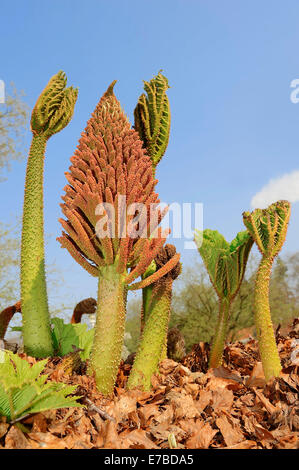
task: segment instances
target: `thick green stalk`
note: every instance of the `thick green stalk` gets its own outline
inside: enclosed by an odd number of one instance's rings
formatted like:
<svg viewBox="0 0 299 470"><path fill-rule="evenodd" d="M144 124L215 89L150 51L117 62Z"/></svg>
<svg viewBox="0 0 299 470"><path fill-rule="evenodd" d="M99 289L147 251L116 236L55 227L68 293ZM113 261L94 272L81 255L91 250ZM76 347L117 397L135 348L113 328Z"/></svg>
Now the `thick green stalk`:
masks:
<svg viewBox="0 0 299 470"><path fill-rule="evenodd" d="M224 347L227 334L227 329L230 312L230 308L231 304L227 299L222 299L219 303L219 314L218 321L216 329L216 333L213 340L209 362L209 367L216 368L221 366Z"/></svg>
<svg viewBox="0 0 299 470"><path fill-rule="evenodd" d="M132 369L128 381L128 388L131 389L137 387L146 390L150 390L151 386L151 377L156 372L160 361L164 343L167 334L172 290L172 278L163 278L156 283L152 293L152 304L149 310L149 315L144 326L143 333Z"/></svg>
<svg viewBox="0 0 299 470"><path fill-rule="evenodd" d="M43 178L44 158L47 139L43 134L34 136L30 150L27 167L25 189L23 216L22 243L21 252L21 298L23 322L23 333L24 345L26 353L39 358L49 356L53 354L53 347L52 343L45 277L44 242L43 211Z"/></svg>
<svg viewBox="0 0 299 470"><path fill-rule="evenodd" d="M98 295L97 316L95 328L95 333L89 368L89 373L94 373L98 390L105 395L112 393L117 375L119 364L120 362L124 336L126 308L127 287L125 283L125 279L126 273L118 274L116 264L101 267L99 271Z"/></svg>
<svg viewBox="0 0 299 470"><path fill-rule="evenodd" d="M270 312L269 299L269 288L271 272L273 262L273 258L269 257L263 257L260 263L256 278L255 291L255 298L254 309L255 323L257 334L260 354L263 366L265 377L267 381L272 377L276 377L279 376L281 369L281 365L276 343Z"/></svg>
<svg viewBox="0 0 299 470"><path fill-rule="evenodd" d="M142 289L142 305L141 326L141 334L142 332L145 324L150 311L150 308L152 297L153 284L150 284L150 285ZM152 262L145 272L141 277L145 279L156 272L157 268L155 261L153 260Z"/></svg>
<svg viewBox="0 0 299 470"><path fill-rule="evenodd" d="M141 333L143 329L148 317L150 304L151 302L152 296L153 284L142 289L142 308L141 327Z"/></svg>

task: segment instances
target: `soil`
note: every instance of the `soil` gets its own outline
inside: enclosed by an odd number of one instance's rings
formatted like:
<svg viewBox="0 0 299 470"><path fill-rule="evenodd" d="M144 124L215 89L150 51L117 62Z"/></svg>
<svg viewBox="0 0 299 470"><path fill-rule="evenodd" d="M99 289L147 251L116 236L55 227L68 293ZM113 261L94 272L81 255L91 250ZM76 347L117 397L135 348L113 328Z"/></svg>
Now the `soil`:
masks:
<svg viewBox="0 0 299 470"><path fill-rule="evenodd" d="M179 363L166 359L160 365L160 371L152 379L152 390L148 392L126 390L126 382L131 368L130 364L121 363L113 396L107 399L97 392L93 378L85 375L86 369L84 364L80 364L76 373L65 367L65 359L55 358L49 359L45 372L49 374L49 379L78 385L76 394L81 396L81 403L86 404L85 408L73 408L53 410L33 415L13 425L0 420L0 448L85 449L97 448L116 449L167 449L171 448L186 449L226 448L233 449L290 449L299 448L299 319L295 319L287 334L282 335L277 329L276 337L283 368L280 377L265 382L256 342L252 337L226 346L223 364L219 369L208 369L209 344L201 343L195 345L190 353ZM31 364L36 359L23 355Z"/></svg>

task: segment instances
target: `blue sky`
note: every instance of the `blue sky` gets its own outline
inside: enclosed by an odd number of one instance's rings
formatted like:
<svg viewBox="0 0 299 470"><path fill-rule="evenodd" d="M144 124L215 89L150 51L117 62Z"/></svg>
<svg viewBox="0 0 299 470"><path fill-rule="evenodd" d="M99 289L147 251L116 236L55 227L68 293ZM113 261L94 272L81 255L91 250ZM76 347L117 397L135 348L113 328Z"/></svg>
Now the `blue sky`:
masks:
<svg viewBox="0 0 299 470"><path fill-rule="evenodd" d="M45 230L51 237L47 246L47 263L55 262L66 279L60 289L74 301L96 294L96 281L78 266L55 240L61 231L58 219L61 215L59 204L66 181L64 174L85 124L101 96L113 79L118 79L115 92L132 124L133 109L142 90L142 80L148 80L162 68L171 86L168 93L172 115L171 135L167 152L157 170L159 198L167 202L202 202L204 206L204 227L218 230L229 239L244 228L241 215L244 210L250 210L252 198L271 181L298 170L299 105L291 102L291 81L299 77L298 30L299 3L295 0L278 1L186 0L96 0L6 1L1 1L1 57L0 78L7 84L12 81L26 93L25 100L31 108L50 77L60 69L66 72L69 84L79 87L79 95L73 120L65 130L51 138L48 144L45 165ZM22 213L24 179L26 160L14 163L7 181L0 185L0 219L5 222ZM299 250L299 204L294 202L285 253ZM195 253L183 250L183 240L174 240L185 264L190 262ZM30 131L25 143L30 144Z"/></svg>

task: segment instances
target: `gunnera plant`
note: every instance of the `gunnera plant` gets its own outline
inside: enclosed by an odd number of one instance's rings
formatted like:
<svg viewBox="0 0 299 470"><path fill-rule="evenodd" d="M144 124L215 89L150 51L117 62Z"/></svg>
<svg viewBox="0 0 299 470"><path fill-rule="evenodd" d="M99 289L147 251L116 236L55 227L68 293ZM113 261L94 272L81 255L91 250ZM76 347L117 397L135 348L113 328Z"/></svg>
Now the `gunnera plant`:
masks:
<svg viewBox="0 0 299 470"><path fill-rule="evenodd" d="M171 118L169 100L166 93L169 87L168 80L160 71L153 79L148 82L144 81L144 87L145 93L140 96L136 107L134 111L134 127L138 133L140 138L143 142L144 147L151 159L154 178L156 172L156 168L166 151L169 141ZM154 288L154 284L152 284L142 290L141 332L142 332L147 318L151 313L150 307L154 305L152 301L152 292ZM142 276L143 280L153 274L157 269L154 259L151 264ZM161 285L160 287L160 294L162 295Z"/></svg>
<svg viewBox="0 0 299 470"><path fill-rule="evenodd" d="M162 355L163 349L166 345L172 295L172 287L173 281L177 278L181 271L181 263L178 263L174 268L154 283L147 311L147 315L143 330L141 339L133 365L128 381L128 388L131 389L137 387L148 391L151 387L151 377L157 371L158 365ZM172 245L167 243L159 252L155 259L156 268L159 270L169 262L176 254L176 248Z"/></svg>
<svg viewBox="0 0 299 470"><path fill-rule="evenodd" d="M66 88L67 79L63 71L53 76L39 97L32 112L31 121L31 130L33 135L27 165L24 201L21 252L21 299L23 323L23 337L25 350L29 355L39 358L49 356L53 353L46 286L44 252L43 192L43 174L46 145L49 138L66 127L72 118L78 91L72 87Z"/></svg>
<svg viewBox="0 0 299 470"><path fill-rule="evenodd" d="M272 204L266 209L256 209L252 212L243 212L243 220L245 225L258 248L262 256L257 273L255 284L254 297L254 315L260 355L266 380L279 376L281 369L281 365L275 339L271 317L269 301L269 289L271 272L274 260L279 253L285 240L291 211L291 207L288 201L282 200Z"/></svg>
<svg viewBox="0 0 299 470"><path fill-rule="evenodd" d="M164 155L168 145L171 119L169 101L166 92L169 87L168 80L161 72L149 82L144 81L144 87L146 94L143 93L139 98L137 105L134 111L134 127L143 143L152 162L154 176L155 176L156 166Z"/></svg>
<svg viewBox="0 0 299 470"><path fill-rule="evenodd" d="M195 241L208 273L209 277L218 297L219 303L219 312L218 321L214 337L209 360L209 367L216 368L221 365L223 353L232 303L236 296L240 288L245 272L247 262L250 251L253 244L253 240L248 231L239 232L234 240L229 244L218 231L207 229L202 232L197 230L195 233Z"/></svg>
<svg viewBox="0 0 299 470"><path fill-rule="evenodd" d="M145 271L164 244L169 231L162 231L159 225L163 215L158 206L159 200L154 188L157 181L153 178L151 162L136 131L131 128L130 124L113 92L114 81L101 99L87 124L71 162L70 170L66 175L69 183L65 188L62 209L67 220L59 220L65 230L59 240L62 247L66 248L76 261L90 273L98 278L97 318L95 328L95 334L89 366L89 372L94 373L99 391L106 395L112 392L118 370L123 344L127 291L147 286L169 272L179 262L179 255L175 255L166 265L146 279L133 283Z"/></svg>

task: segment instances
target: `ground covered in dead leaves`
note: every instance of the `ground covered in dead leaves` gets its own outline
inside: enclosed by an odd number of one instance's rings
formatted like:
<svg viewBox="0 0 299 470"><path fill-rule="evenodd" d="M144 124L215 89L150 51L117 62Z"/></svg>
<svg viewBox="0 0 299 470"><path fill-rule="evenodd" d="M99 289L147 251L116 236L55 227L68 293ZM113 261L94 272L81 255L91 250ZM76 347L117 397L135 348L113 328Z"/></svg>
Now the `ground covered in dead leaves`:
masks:
<svg viewBox="0 0 299 470"><path fill-rule="evenodd" d="M61 365L62 359L50 359L46 370L50 379L79 385L76 393L82 396L81 402L87 407L54 410L30 416L11 426L0 418L0 448L67 449L88 449L95 448L118 449L165 449L169 448L190 449L224 448L235 449L290 449L299 448L299 319L296 319L287 335L283 336L277 331L277 339L283 370L280 377L265 383L255 340L251 339L245 343L239 342L227 346L225 350L223 368L208 370L209 345L202 343L194 346L193 351L179 364L167 358L160 366L160 373L153 377L153 388L151 392L126 391L125 386L131 365L123 363L120 368L113 398L107 399L97 393L93 378L84 375L84 367L80 374L68 375ZM27 357L28 362L35 362L33 358Z"/></svg>

